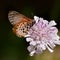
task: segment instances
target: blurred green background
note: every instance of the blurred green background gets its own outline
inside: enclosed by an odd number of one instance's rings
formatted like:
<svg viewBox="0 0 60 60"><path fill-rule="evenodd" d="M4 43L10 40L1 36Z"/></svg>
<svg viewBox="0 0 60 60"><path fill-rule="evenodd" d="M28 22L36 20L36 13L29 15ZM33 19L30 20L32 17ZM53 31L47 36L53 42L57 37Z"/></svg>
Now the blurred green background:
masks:
<svg viewBox="0 0 60 60"><path fill-rule="evenodd" d="M53 53L51 53L47 50L45 51L40 55L36 55L32 57L29 56L29 52L27 50L28 43L25 41L25 38L20 38L13 34L12 30L12 26L9 21L8 18L8 13L10 10L14 10L19 12L31 18L33 18L34 15L41 17L43 17L45 19L49 20L49 21L53 19L54 20L57 22L57 26L56 26L59 30L60 32L60 0L0 0L0 60L60 60L60 46L58 46L55 48ZM58 34L60 35L59 32Z"/></svg>

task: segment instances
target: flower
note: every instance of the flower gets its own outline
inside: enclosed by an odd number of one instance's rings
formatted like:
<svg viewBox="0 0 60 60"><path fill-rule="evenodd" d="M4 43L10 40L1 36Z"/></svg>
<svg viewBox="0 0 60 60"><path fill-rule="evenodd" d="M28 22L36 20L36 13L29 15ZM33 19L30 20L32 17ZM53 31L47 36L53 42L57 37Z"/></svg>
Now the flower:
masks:
<svg viewBox="0 0 60 60"><path fill-rule="evenodd" d="M29 44L28 48L27 48L30 53L30 56L33 56L35 54L40 54L45 50L47 49L51 52L53 52L53 48L57 45L56 44L60 45L60 39L59 41L60 37L56 34L58 33L58 29L55 27L54 27L56 24L57 23L53 20L49 22L48 21L43 19L44 18L40 18L36 16L34 16L34 19L36 23L31 27L28 33L25 37L26 37L26 41L30 43Z"/></svg>

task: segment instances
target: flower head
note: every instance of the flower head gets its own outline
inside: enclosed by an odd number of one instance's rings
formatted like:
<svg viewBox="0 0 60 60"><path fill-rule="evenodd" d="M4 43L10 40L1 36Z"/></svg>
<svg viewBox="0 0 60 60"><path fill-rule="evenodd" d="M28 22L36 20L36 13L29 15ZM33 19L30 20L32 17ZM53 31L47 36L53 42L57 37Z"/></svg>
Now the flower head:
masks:
<svg viewBox="0 0 60 60"><path fill-rule="evenodd" d="M24 37L26 37L26 41L30 43L29 44L28 48L27 48L30 53L30 56L33 56L35 54L39 54L43 52L43 51L47 49L51 52L53 52L53 48L57 45L56 44L60 45L60 42L58 34L57 36L58 30L56 27L54 27L56 24L54 20L53 20L49 22L48 21L43 19L44 18L40 18L36 16L34 16L34 19L36 22L30 29L28 33L29 34Z"/></svg>

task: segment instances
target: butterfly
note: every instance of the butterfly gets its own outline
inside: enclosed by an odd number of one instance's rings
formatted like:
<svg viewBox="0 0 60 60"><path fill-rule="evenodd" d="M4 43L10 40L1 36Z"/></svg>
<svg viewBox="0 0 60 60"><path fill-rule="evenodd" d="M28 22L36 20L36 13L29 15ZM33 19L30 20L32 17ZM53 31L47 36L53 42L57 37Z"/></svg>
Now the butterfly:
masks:
<svg viewBox="0 0 60 60"><path fill-rule="evenodd" d="M20 12L14 11L9 11L8 16L8 18L13 27L12 29L15 34L19 37L25 37L23 36L27 35L28 32L30 28L33 24L34 23L33 19L31 19L27 17L22 14L18 13Z"/></svg>

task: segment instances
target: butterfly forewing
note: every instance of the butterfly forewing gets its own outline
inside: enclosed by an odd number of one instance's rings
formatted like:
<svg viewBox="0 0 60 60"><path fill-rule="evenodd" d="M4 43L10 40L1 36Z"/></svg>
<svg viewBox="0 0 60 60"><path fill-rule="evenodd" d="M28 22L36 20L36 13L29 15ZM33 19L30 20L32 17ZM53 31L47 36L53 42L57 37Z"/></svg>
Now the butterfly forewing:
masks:
<svg viewBox="0 0 60 60"><path fill-rule="evenodd" d="M24 17L26 17L18 12L14 11L10 11L8 14L8 17L11 24L14 25L21 21L22 18Z"/></svg>

